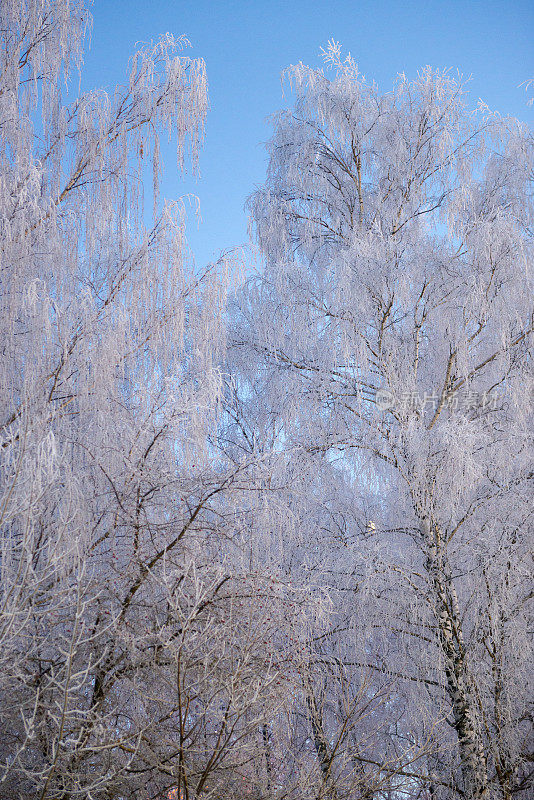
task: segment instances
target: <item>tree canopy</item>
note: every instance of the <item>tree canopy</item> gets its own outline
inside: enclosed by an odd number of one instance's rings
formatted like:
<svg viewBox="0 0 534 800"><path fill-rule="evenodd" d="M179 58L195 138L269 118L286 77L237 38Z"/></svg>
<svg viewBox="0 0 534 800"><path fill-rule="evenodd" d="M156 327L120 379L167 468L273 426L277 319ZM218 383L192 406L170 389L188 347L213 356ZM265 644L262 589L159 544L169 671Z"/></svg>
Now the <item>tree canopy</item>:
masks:
<svg viewBox="0 0 534 800"><path fill-rule="evenodd" d="M471 104L461 80L426 67L413 81L400 75L388 93L365 81L353 59L330 42L323 70L299 64L286 71L294 103L274 117L266 182L249 197L251 235L262 262L256 273L227 252L215 263L198 267L187 245L185 202L159 198L160 136L174 137L178 166L196 169L208 105L205 63L187 56L188 40L167 35L135 52L123 83L112 92L73 90L91 17L83 0L8 0L0 11L0 798L53 800L308 800L527 800L532 791L532 391L533 137L526 124Z"/></svg>

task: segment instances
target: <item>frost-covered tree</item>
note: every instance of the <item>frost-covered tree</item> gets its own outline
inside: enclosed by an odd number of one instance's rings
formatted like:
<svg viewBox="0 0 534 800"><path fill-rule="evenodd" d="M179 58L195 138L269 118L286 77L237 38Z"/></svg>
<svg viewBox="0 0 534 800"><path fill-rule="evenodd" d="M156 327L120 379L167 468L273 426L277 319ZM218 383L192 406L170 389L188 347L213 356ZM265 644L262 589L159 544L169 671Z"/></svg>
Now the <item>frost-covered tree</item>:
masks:
<svg viewBox="0 0 534 800"><path fill-rule="evenodd" d="M390 746L407 742L422 749L405 791L415 797L526 798L531 790L532 745L529 553L532 481L532 185L534 161L532 134L518 120L500 117L484 107L470 110L461 82L427 68L412 82L400 75L389 94L366 82L350 56L343 61L334 43L325 52L334 75L299 64L287 72L296 97L294 107L275 116L267 183L249 200L252 223L266 268L241 297L233 335L233 356L242 374L245 398L261 379L266 413L280 420L276 448L296 461L322 453L328 465L337 458L352 480L360 540L348 536L346 563L374 564L361 604L356 595L362 584L354 572L354 615L365 634L363 646L352 660L338 641L333 656L389 677ZM327 466L321 491L332 505L339 499L339 487Z"/></svg>
<svg viewBox="0 0 534 800"><path fill-rule="evenodd" d="M298 95L295 108L277 118L267 185L250 203L267 270L250 283L234 316L230 358L226 352L227 259L198 270L186 246L184 203L159 201L159 136L174 135L179 169L197 162L207 104L204 62L185 56L186 41L167 35L134 54L126 82L112 93L75 91L90 17L82 0L6 0L0 15L0 798L123 800L143 797L368 800L408 798L525 799L531 786L531 713L528 707L528 564L531 330L530 290L532 138L517 121L465 110L461 87L447 76L426 71L412 84L401 78L388 96L367 85L352 62L330 47L335 78L299 65L289 73Z"/></svg>
<svg viewBox="0 0 534 800"><path fill-rule="evenodd" d="M277 384L267 370L258 370L255 361L248 357L224 396L228 423L221 438L228 452L256 454L256 479L261 499L254 504L255 534L249 557L253 570L264 570L312 597L324 597L322 616L311 625L287 631L278 646L286 667L283 674L287 688L284 708L267 721L266 758L257 764L261 785L269 797L275 788L283 796L299 798L355 798L416 797L421 789L420 767L437 748L426 727L419 738L409 740L399 721L413 696L406 690L413 681L425 682L425 678L397 663L391 672L383 658L390 652L393 630L385 640L378 630L378 611L383 593L376 578L384 572L383 553L370 539L368 526L360 521L377 516L366 490L358 494L342 459L325 460L321 452L287 445L288 414L282 413L287 387L285 380ZM234 351L235 367L239 361L239 353Z"/></svg>
<svg viewBox="0 0 534 800"><path fill-rule="evenodd" d="M266 588L263 576L250 574L243 554L250 531L246 513L237 513L247 484L247 462L230 460L214 448L221 391L219 363L225 347L224 317L227 270L224 260L204 270L196 269L185 243L184 203L158 200L159 136L167 132L176 138L179 167L197 160L207 102L204 61L180 53L187 43L167 35L134 54L125 84L111 92L77 93L70 73L82 67L83 39L91 20L83 3L69 0L6 0L0 9L0 453L1 592L0 597L0 797L48 800L129 798L237 795L243 768L263 746L260 729L280 701L279 659L273 645L286 617L304 613L281 581L269 588L269 615L257 601ZM143 186L152 174L153 220L144 203Z"/></svg>

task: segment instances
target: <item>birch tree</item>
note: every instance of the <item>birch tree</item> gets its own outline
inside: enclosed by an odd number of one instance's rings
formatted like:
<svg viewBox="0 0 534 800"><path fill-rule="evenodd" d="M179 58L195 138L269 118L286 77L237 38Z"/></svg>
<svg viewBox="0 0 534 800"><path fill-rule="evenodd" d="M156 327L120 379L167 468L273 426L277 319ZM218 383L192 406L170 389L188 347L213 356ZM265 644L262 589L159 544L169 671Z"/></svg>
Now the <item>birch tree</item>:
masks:
<svg viewBox="0 0 534 800"><path fill-rule="evenodd" d="M247 464L232 462L213 451L222 386L219 364L225 348L224 314L228 269L225 259L202 270L196 267L185 243L185 202L163 202L158 197L160 135L169 133L177 145L177 166L196 165L207 106L205 62L185 55L186 41L168 34L133 55L125 83L111 92L74 90L90 19L84 3L56 0L7 1L0 10L0 237L2 278L0 321L1 448L0 499L1 566L0 629L0 797L52 800L218 796L239 786L242 769L254 756L263 722L280 701L279 663L270 641L291 602L282 583L272 591L269 618L258 603L263 578L248 574L241 554L248 530L236 512L246 484Z"/></svg>
<svg viewBox="0 0 534 800"><path fill-rule="evenodd" d="M287 392L286 380L275 386L271 376L248 357L239 372L241 387L235 379L224 397L228 421L222 438L228 453L256 452L255 478L258 494L253 511L255 522L249 557L252 570L266 572L313 598L324 597L323 613L305 626L289 627L279 645L284 664L283 679L287 687L283 709L267 719L265 758L257 761L259 796L277 790L281 795L298 798L350 798L419 797L426 786L426 764L437 753L436 722L441 713L432 708L414 734L414 719L420 717L410 709L417 695L409 688L413 685L437 685L418 667L416 652L411 663L396 658L391 666L392 650L400 625L381 626L380 613L386 610L393 597L383 572L389 567L379 542L370 537L370 525L360 521L376 518L376 503L369 502L368 491L357 492L343 459L325 460L321 449L284 446L290 410L281 411Z"/></svg>
<svg viewBox="0 0 534 800"><path fill-rule="evenodd" d="M249 206L255 239L265 258L265 269L241 297L233 335L234 356L251 383L256 363L268 387L267 406L280 414L283 448L302 454L322 452L330 462L337 454L352 475L355 511L377 559L375 602L367 606L378 634L369 643L367 660L373 670L399 677L390 697L411 686L403 733L418 741L430 736L437 745L416 781L428 797L502 798L527 797L531 787L532 719L529 707L529 541L532 482L532 136L526 125L481 107L470 109L462 82L426 67L412 82L401 74L388 94L366 82L350 55L344 59L333 42L324 53L332 74L297 64L286 75L295 95L294 107L275 116L266 184L251 197ZM356 498L366 493L375 513L370 520ZM337 487L326 484L335 499Z"/></svg>

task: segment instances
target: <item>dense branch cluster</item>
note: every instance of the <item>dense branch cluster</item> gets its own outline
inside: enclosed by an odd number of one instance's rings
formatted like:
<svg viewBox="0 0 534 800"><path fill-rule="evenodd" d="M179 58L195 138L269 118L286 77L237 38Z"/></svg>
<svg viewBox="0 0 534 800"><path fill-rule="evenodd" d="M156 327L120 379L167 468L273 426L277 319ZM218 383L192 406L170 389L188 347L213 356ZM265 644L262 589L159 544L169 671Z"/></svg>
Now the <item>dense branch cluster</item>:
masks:
<svg viewBox="0 0 534 800"><path fill-rule="evenodd" d="M368 83L333 42L325 52L326 70L296 65L287 72L296 103L275 118L266 183L249 200L251 223L264 268L236 286L230 256L199 270L187 248L185 205L159 199L160 135L174 136L179 167L197 163L207 105L205 64L184 54L188 41L167 35L134 54L125 84L113 92L73 93L69 74L80 69L90 18L82 0L5 0L0 11L0 792L2 800L472 800L527 800L533 788L531 539L532 521L532 190L534 159L532 133L519 121L469 107L460 82L427 68L412 82L400 75L389 94Z"/></svg>

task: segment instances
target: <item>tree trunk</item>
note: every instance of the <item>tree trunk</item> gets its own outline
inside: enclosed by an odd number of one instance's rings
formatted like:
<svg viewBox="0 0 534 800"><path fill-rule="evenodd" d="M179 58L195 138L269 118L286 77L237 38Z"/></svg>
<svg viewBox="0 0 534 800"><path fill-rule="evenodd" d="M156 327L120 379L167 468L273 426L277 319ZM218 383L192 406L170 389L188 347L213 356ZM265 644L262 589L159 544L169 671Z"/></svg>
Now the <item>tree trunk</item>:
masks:
<svg viewBox="0 0 534 800"><path fill-rule="evenodd" d="M452 704L454 727L457 733L462 775L466 800L478 800L484 797L488 787L487 770L483 744L475 725L474 705L470 690L470 680L465 659L465 649L461 626L461 616L456 591L446 564L442 541L438 527L426 518L422 521L422 532L424 537L427 557L426 566L430 578L434 606L438 624L439 643L444 656L445 670L448 691Z"/></svg>
<svg viewBox="0 0 534 800"><path fill-rule="evenodd" d="M333 800L337 800L337 793L331 772L333 759L327 739L323 728L322 715L317 703L310 677L305 677L306 702L308 709L308 714L313 736L313 740L323 779L323 786L319 793L318 798L323 798L325 794Z"/></svg>

